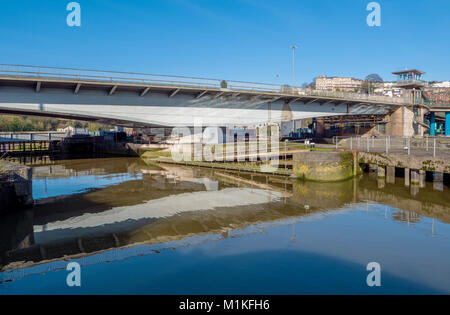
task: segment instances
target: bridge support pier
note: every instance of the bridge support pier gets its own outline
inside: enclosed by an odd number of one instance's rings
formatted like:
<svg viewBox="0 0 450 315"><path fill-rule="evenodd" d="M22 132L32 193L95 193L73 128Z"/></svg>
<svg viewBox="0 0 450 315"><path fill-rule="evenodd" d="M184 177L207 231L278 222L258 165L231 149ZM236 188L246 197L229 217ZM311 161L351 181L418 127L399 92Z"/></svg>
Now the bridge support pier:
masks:
<svg viewBox="0 0 450 315"><path fill-rule="evenodd" d="M445 134L446 136L450 136L450 112L446 112L445 115Z"/></svg>
<svg viewBox="0 0 450 315"><path fill-rule="evenodd" d="M412 109L405 106L401 106L396 110L392 113L390 122L386 126L386 131L387 135L396 136L405 136L410 137L414 136L414 130L413 126L414 118L414 113Z"/></svg>
<svg viewBox="0 0 450 315"><path fill-rule="evenodd" d="M436 117L435 112L431 112L430 115L430 136L436 136Z"/></svg>

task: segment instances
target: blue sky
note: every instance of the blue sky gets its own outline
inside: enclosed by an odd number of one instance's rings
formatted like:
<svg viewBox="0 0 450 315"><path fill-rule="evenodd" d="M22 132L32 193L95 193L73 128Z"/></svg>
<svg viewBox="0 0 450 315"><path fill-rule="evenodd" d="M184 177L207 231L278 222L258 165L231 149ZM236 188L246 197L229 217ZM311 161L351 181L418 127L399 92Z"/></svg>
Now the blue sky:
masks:
<svg viewBox="0 0 450 315"><path fill-rule="evenodd" d="M296 85L311 81L316 75L364 77L371 73L378 73L386 80L393 80L392 71L415 67L425 71L427 80L450 80L450 18L450 0L381 0L382 25L378 28L371 28L366 23L368 0L126 0L117 1L97 0L79 0L82 12L82 26L71 28L66 23L68 0L26 1L3 1L0 5L0 63L72 67L205 77L274 83L291 83L291 45L297 45L296 60Z"/></svg>

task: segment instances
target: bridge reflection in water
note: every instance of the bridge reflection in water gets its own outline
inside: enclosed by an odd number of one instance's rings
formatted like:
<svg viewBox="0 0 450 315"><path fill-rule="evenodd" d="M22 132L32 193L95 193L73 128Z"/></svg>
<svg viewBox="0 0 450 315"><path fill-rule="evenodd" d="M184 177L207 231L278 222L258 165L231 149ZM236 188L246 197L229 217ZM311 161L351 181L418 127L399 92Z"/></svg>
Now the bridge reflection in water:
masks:
<svg viewBox="0 0 450 315"><path fill-rule="evenodd" d="M34 208L19 214L12 214L0 221L1 281L13 281L29 275L65 268L67 260L75 259L83 265L91 265L157 253L165 249L182 247L215 240L240 237L252 233L261 233L270 226L292 225L291 241L295 242L297 237L295 228L301 221L314 221L334 215L365 209L369 215L383 215L386 220L399 222L423 229L432 236L436 235L435 222L450 224L450 195L446 191L438 193L427 187L414 196L402 185L387 185L380 188L375 179L368 175L354 180L330 184L294 181L281 177L188 168L169 165L147 165L141 159L113 159L64 161L34 168L34 180L40 186L46 183L46 195L42 194L42 189L35 189L37 203ZM75 182L82 179L86 189L77 192L66 184L67 177Z"/></svg>

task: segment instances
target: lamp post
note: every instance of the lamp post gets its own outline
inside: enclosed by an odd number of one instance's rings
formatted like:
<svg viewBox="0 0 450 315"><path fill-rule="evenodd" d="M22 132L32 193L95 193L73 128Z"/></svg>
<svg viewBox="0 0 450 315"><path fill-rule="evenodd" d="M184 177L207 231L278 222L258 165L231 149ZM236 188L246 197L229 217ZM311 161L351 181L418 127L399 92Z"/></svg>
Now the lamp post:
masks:
<svg viewBox="0 0 450 315"><path fill-rule="evenodd" d="M292 57L292 86L294 89L295 85L295 50L297 49L297 45L296 47L295 45L291 47L293 56Z"/></svg>

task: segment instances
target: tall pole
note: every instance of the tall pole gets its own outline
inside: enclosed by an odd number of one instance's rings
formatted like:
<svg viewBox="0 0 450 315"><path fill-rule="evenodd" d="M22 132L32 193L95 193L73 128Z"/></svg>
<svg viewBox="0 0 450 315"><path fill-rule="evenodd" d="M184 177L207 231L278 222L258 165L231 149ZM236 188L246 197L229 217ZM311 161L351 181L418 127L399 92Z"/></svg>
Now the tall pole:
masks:
<svg viewBox="0 0 450 315"><path fill-rule="evenodd" d="M295 46L293 46L291 47L293 55L292 58L292 86L294 89L295 85L295 50L297 47Z"/></svg>

